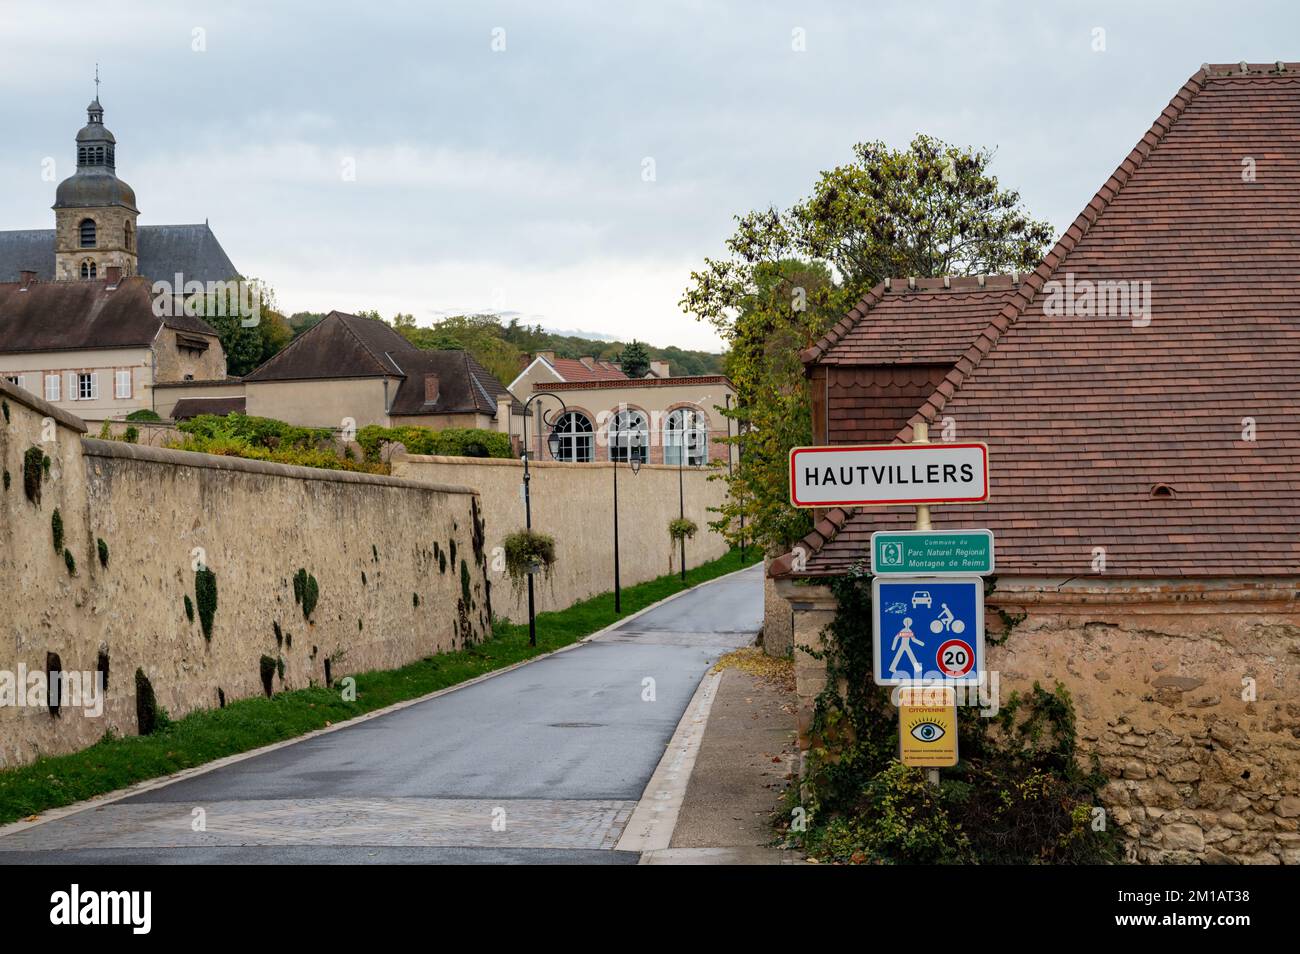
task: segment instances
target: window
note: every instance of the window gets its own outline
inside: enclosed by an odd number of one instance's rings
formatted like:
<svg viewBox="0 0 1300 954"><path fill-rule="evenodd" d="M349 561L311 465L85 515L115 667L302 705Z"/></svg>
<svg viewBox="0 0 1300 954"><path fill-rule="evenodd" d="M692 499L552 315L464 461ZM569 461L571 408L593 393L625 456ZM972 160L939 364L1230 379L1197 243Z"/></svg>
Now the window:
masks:
<svg viewBox="0 0 1300 954"><path fill-rule="evenodd" d="M92 372L90 373L79 373L76 375L77 381L77 400L95 400L98 398L97 381L97 374Z"/></svg>
<svg viewBox="0 0 1300 954"><path fill-rule="evenodd" d="M56 402L60 400L61 383L59 373L45 375L44 380L44 394L45 400L52 402Z"/></svg>
<svg viewBox="0 0 1300 954"><path fill-rule="evenodd" d="M622 408L610 420L608 427L609 457L610 461L629 462L634 459L643 463L647 461L647 454L649 442L647 420L645 414L641 411Z"/></svg>
<svg viewBox="0 0 1300 954"><path fill-rule="evenodd" d="M128 252L133 251L134 243L134 230L133 225L129 220L125 224L124 234L125 242L125 248Z"/></svg>
<svg viewBox="0 0 1300 954"><path fill-rule="evenodd" d="M93 279L97 278L97 267L95 262L86 259L81 265L81 279Z"/></svg>
<svg viewBox="0 0 1300 954"><path fill-rule="evenodd" d="M78 164L82 166L86 165L88 162L88 149L84 146L78 147Z"/></svg>
<svg viewBox="0 0 1300 954"><path fill-rule="evenodd" d="M81 221L79 228L80 232L80 247L85 248L94 248L96 245L96 224L94 220L88 218Z"/></svg>
<svg viewBox="0 0 1300 954"><path fill-rule="evenodd" d="M20 375L5 375L5 379L8 383L17 387L23 387L23 377Z"/></svg>
<svg viewBox="0 0 1300 954"><path fill-rule="evenodd" d="M115 373L115 399L127 399L131 398L132 384L132 374L130 370L117 370Z"/></svg>
<svg viewBox="0 0 1300 954"><path fill-rule="evenodd" d="M664 463L674 465L684 463L689 466L700 466L706 463L708 458L708 440L707 427L703 414L696 409L688 408L679 408L669 413L664 426Z"/></svg>
<svg viewBox="0 0 1300 954"><path fill-rule="evenodd" d="M591 462L593 458L593 429L590 421L584 414L574 411L568 411L561 415L555 424L554 433L559 434L559 442L555 456L556 460L567 462Z"/></svg>

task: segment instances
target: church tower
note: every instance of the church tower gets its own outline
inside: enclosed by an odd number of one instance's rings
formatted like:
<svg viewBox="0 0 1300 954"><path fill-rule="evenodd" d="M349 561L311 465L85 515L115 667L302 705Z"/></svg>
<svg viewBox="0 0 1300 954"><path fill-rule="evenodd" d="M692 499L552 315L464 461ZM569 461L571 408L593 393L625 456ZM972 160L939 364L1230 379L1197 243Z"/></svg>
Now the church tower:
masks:
<svg viewBox="0 0 1300 954"><path fill-rule="evenodd" d="M97 95L88 108L88 123L77 135L77 171L59 185L56 193L55 280L104 279L110 266L120 267L123 277L138 274L137 225L138 210L134 191L115 174L115 137L103 124L103 110Z"/></svg>

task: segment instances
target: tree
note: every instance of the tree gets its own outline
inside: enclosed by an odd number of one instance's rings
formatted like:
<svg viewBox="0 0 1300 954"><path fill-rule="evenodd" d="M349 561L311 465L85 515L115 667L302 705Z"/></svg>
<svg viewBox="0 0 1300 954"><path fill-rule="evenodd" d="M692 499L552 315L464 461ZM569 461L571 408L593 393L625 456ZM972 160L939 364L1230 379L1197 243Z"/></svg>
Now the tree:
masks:
<svg viewBox="0 0 1300 954"><path fill-rule="evenodd" d="M725 366L737 393L737 406L727 413L737 421L738 460L729 479L729 496L713 526L734 542L755 541L773 554L788 548L812 527L807 513L793 508L788 501L788 453L791 447L812 442L810 407L799 351L813 343L883 277L1027 271L1037 265L1051 236L1050 224L1028 218L1017 192L1003 189L987 169L994 155L988 150L955 147L920 133L906 150L894 150L879 141L855 145L853 162L820 174L809 197L783 212L772 208L739 216L724 259L706 258L703 268L693 272L680 304L685 311L712 324L729 347Z"/></svg>
<svg viewBox="0 0 1300 954"><path fill-rule="evenodd" d="M622 351L620 359L621 370L630 378L643 378L650 370L650 357L644 344L634 339Z"/></svg>

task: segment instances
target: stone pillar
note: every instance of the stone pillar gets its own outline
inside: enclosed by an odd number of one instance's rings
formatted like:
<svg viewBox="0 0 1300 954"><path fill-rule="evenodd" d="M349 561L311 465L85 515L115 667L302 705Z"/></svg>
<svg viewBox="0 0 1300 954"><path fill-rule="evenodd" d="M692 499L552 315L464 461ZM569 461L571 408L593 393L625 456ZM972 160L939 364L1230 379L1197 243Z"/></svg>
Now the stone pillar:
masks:
<svg viewBox="0 0 1300 954"><path fill-rule="evenodd" d="M775 581L765 575L764 589L763 649L768 656L783 657L791 653L794 644L793 635L793 611L789 602L778 594ZM770 568L771 561L768 557L765 561L765 570Z"/></svg>
<svg viewBox="0 0 1300 954"><path fill-rule="evenodd" d="M789 602L794 612L793 635L797 699L797 725L801 754L805 754L811 746L811 730L816 698L826 685L826 670L824 662L809 655L806 649L818 651L823 648L822 630L836 617L837 603L828 586L820 585L800 585L791 580L780 579L775 581L777 594Z"/></svg>

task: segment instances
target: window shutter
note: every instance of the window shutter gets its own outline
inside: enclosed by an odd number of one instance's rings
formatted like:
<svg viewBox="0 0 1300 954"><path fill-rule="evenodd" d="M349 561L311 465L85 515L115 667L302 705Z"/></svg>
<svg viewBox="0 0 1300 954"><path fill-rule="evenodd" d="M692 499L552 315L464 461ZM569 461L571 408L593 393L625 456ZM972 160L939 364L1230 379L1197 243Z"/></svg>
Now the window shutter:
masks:
<svg viewBox="0 0 1300 954"><path fill-rule="evenodd" d="M115 398L122 399L129 399L131 396L131 386L132 388L131 373L129 370L117 370L115 373Z"/></svg>
<svg viewBox="0 0 1300 954"><path fill-rule="evenodd" d="M74 372L69 372L66 377L67 385L67 390L68 400L75 401L79 399L77 374Z"/></svg>
<svg viewBox="0 0 1300 954"><path fill-rule="evenodd" d="M47 401L56 402L60 400L60 376L57 374L47 374L44 379L45 389L45 398Z"/></svg>
<svg viewBox="0 0 1300 954"><path fill-rule="evenodd" d="M99 396L98 391L98 372L91 372L90 376L91 390L91 400L97 400Z"/></svg>

